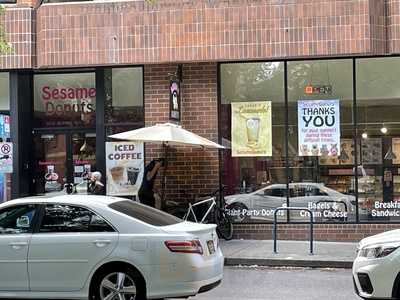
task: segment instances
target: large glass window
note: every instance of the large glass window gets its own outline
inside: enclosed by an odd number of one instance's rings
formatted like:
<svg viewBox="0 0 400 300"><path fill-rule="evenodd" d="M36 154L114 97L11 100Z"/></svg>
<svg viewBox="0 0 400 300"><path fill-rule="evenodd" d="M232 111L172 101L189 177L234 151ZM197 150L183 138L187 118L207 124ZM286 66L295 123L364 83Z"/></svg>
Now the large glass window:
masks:
<svg viewBox="0 0 400 300"><path fill-rule="evenodd" d="M222 143L230 149L224 151L223 160L223 182L226 186L226 199L229 205L229 211L236 221L273 221L273 210L287 203L286 192L285 152L285 111L284 88L284 64L280 62L263 62L261 63L238 63L221 65L221 98L220 123ZM281 213L280 218L285 218Z"/></svg>
<svg viewBox="0 0 400 300"><path fill-rule="evenodd" d="M372 221L376 222L387 221L400 221L400 118L400 87L399 83L400 73L400 58L388 58L381 58L358 59L356 63L357 101L357 142L361 148L358 166L358 196L360 221Z"/></svg>
<svg viewBox="0 0 400 300"><path fill-rule="evenodd" d="M34 127L38 128L43 127L95 127L95 121L96 99L95 73L66 73L64 74L39 74L34 76Z"/></svg>
<svg viewBox="0 0 400 300"><path fill-rule="evenodd" d="M107 130L107 135L137 128L144 126L143 88L143 67L132 67L130 68L119 68L105 69L105 86L106 90L105 115L105 119Z"/></svg>
<svg viewBox="0 0 400 300"><path fill-rule="evenodd" d="M10 140L10 121L9 112L10 108L9 77L9 72L0 72L0 141L5 142ZM11 199L11 173L2 173L0 176L0 203Z"/></svg>
<svg viewBox="0 0 400 300"><path fill-rule="evenodd" d="M317 60L313 61L296 61L288 63L288 146L290 195L289 206L307 207L312 210L316 221L356 221L356 205L354 186L354 153L353 130L353 81L352 60ZM291 212L290 221L307 221L308 217L304 212Z"/></svg>
<svg viewBox="0 0 400 300"><path fill-rule="evenodd" d="M9 73L7 72L0 72L0 111L9 111L10 107L9 92Z"/></svg>

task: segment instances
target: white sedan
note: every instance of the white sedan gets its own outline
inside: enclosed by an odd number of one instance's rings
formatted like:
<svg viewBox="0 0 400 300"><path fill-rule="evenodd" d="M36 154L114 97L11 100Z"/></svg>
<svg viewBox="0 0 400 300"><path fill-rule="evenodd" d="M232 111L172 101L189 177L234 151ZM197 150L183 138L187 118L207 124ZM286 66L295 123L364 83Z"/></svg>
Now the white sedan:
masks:
<svg viewBox="0 0 400 300"><path fill-rule="evenodd" d="M344 220L351 219L355 214L355 197L351 195L346 195L325 186L321 183L307 182L300 182L298 183L290 183L289 187L290 205L296 207L305 207L310 209L313 213L315 221L332 220ZM287 188L286 184L272 184L248 194L240 194L225 196L225 200L227 205L228 214L237 222L249 221L251 219L260 219L272 221L274 216L274 210L279 207L283 207L287 206ZM292 221L308 221L309 217L307 212L301 211L299 212L291 212L290 217ZM285 213L279 211L278 218L285 219L286 217Z"/></svg>
<svg viewBox="0 0 400 300"><path fill-rule="evenodd" d="M400 230L393 230L387 232L369 237L362 240L359 244L357 250L358 254L353 264L353 276L356 294L365 299L400 299Z"/></svg>
<svg viewBox="0 0 400 300"><path fill-rule="evenodd" d="M117 299L132 300L155 299L170 297L186 297L210 290L221 282L223 275L223 257L218 242L215 225L185 222L168 214L126 199L101 196L65 195L51 198L25 198L6 202L0 205L0 298L73 299L95 299L108 300Z"/></svg>

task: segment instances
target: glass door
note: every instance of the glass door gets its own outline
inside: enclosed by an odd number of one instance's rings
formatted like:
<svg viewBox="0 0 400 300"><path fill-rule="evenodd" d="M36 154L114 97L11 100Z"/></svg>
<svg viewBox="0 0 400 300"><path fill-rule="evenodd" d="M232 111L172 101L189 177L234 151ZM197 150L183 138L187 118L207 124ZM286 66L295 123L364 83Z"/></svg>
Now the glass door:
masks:
<svg viewBox="0 0 400 300"><path fill-rule="evenodd" d="M94 170L96 161L95 158L95 145L96 141L94 133L86 133L68 132L66 133L34 133L34 160L35 170L33 182L34 188L33 190L35 195L50 195L65 194L64 187L65 183L75 183L77 193L87 193L87 179L90 172Z"/></svg>
<svg viewBox="0 0 400 300"><path fill-rule="evenodd" d="M76 186L77 193L87 193L87 180L90 172L94 170L96 162L96 153L95 149L96 143L96 138L94 133L73 133L71 137L72 139L72 171L73 179L68 182L73 182Z"/></svg>
<svg viewBox="0 0 400 300"><path fill-rule="evenodd" d="M67 162L66 139L66 134L36 134L34 137L35 152L34 163L35 161L34 185L34 194L52 194L61 192L65 183L67 182Z"/></svg>

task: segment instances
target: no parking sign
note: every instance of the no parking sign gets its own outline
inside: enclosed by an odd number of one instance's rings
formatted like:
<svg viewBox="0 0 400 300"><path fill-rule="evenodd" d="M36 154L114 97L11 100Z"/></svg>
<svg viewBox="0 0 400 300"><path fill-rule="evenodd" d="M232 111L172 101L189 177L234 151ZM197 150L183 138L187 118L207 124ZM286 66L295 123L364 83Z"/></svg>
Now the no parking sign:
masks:
<svg viewBox="0 0 400 300"><path fill-rule="evenodd" d="M13 148L12 143L0 143L0 173L12 173L13 171L13 166L12 151L13 153L12 146Z"/></svg>

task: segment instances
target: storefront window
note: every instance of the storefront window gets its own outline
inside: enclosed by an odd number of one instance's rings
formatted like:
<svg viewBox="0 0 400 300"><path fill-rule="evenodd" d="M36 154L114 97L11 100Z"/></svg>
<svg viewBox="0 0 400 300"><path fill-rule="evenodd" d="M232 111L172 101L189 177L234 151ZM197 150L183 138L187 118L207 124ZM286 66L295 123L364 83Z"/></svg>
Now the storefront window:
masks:
<svg viewBox="0 0 400 300"><path fill-rule="evenodd" d="M105 113L105 117L107 128L107 133L110 134L117 132L119 127L132 129L143 126L144 121L143 98L143 71L141 67L134 67L132 68L115 68L105 70L106 96Z"/></svg>
<svg viewBox="0 0 400 300"><path fill-rule="evenodd" d="M9 73L5 72L0 72L0 127L0 142L10 142L10 121L9 112L10 108L9 85ZM11 199L11 173L0 173L0 203ZM6 161L2 160L3 164L2 167L7 165Z"/></svg>
<svg viewBox="0 0 400 300"><path fill-rule="evenodd" d="M95 73L67 73L65 74L39 74L34 76L34 125L36 128L47 127L95 127L95 121L96 99Z"/></svg>
<svg viewBox="0 0 400 300"><path fill-rule="evenodd" d="M354 174L353 110L352 60L316 60L314 61L297 61L288 63L288 119L289 123L288 132L289 184L290 189L289 202L290 206L307 207L313 211L315 221L320 222L356 221L356 204ZM308 221L309 215L304 212L291 212L289 221Z"/></svg>
<svg viewBox="0 0 400 300"><path fill-rule="evenodd" d="M224 151L222 180L226 188L225 192L230 214L236 222L246 222L255 221L268 222L273 220L273 209L287 204L285 160L285 112L284 89L284 64L280 62L265 62L263 63L245 63L225 64L221 65L221 92L220 123L222 142L228 149ZM279 220L286 220L285 214L279 214Z"/></svg>
<svg viewBox="0 0 400 300"><path fill-rule="evenodd" d="M359 59L356 64L357 100L357 133L358 143L361 147L359 165L358 191L359 211L360 221L368 221L379 222L400 220L400 123L399 119L400 111L400 87L398 82L400 77L400 58L375 58L373 59Z"/></svg>
<svg viewBox="0 0 400 300"><path fill-rule="evenodd" d="M9 111L10 107L9 92L9 73L5 72L0 72L0 111Z"/></svg>

